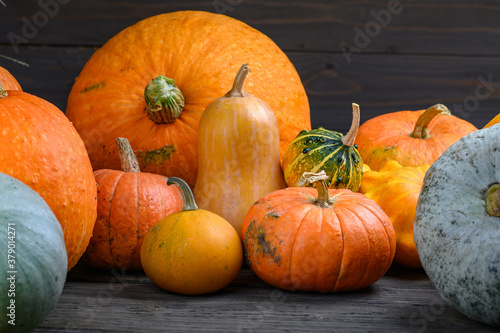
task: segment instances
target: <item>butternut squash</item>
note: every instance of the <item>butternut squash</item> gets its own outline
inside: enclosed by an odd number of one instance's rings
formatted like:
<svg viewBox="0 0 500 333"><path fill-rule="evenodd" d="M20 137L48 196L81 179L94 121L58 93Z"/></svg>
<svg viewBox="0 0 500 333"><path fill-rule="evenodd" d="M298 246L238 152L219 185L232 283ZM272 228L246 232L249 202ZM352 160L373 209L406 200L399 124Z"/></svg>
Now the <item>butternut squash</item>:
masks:
<svg viewBox="0 0 500 333"><path fill-rule="evenodd" d="M198 172L194 189L194 197L200 208L208 210L221 216L232 224L240 236L241 226L244 218L253 203L263 196L273 191L286 187L280 164L279 149L279 131L276 117L266 102L247 93L243 89L244 81L250 70L248 64L244 64L240 68L234 81L232 89L224 96L215 100L207 106L201 118L198 131Z"/></svg>

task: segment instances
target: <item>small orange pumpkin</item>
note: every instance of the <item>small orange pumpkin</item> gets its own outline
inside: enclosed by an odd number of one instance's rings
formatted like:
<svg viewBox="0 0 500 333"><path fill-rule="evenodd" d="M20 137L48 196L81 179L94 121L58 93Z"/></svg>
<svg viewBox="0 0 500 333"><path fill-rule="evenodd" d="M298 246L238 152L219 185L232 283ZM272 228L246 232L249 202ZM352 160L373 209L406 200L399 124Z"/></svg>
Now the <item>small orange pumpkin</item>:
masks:
<svg viewBox="0 0 500 333"><path fill-rule="evenodd" d="M422 268L413 237L413 227L417 203L421 188L423 185L424 177L430 165L411 167L402 167L397 161L387 161L379 171L374 171L367 168L364 172L360 192L376 202L390 218L394 228L396 237L396 247L395 262L410 268Z"/></svg>
<svg viewBox="0 0 500 333"><path fill-rule="evenodd" d="M242 63L248 63L256 72L246 83L248 93L265 101L276 115L280 132L280 148L282 157L288 145L301 129L310 129L310 114L308 100L299 76L293 65L283 51L268 37L242 22L224 15L198 11L180 11L150 17L124 30L112 38L91 57L76 80L69 96L66 114L80 133L85 143L95 170L105 168L118 169L120 164L114 141L116 137L127 137L136 151L142 171L182 178L193 188L197 173L197 140L198 126L202 113L209 103L226 93L234 78L234 74Z"/></svg>
<svg viewBox="0 0 500 333"><path fill-rule="evenodd" d="M181 192L175 187L168 186L166 177L154 174L140 172L137 160L127 139L117 137L116 142L118 147L123 171L107 169L98 170L94 172L97 184L98 198L97 218L92 237L85 253L84 258L91 266L102 269L129 269L138 270L142 269L140 258L140 250L144 237L152 226L164 217L182 209L183 202Z"/></svg>
<svg viewBox="0 0 500 333"><path fill-rule="evenodd" d="M328 189L325 180L329 179L324 171L320 173L304 173L304 178L315 184L317 190L310 187L291 187L273 192L258 200L250 209L244 220L241 233L244 237L245 254L250 267L265 282L281 289L327 292L351 291L367 287L384 275L393 261L396 246L394 230L390 220L380 207L373 201L362 194L346 189Z"/></svg>
<svg viewBox="0 0 500 333"><path fill-rule="evenodd" d="M97 193L95 180L88 155L82 140L70 122L56 106L40 98L24 92L11 90L7 92L0 89L0 171L18 179L32 188L46 201L56 216L63 229L68 260L68 271L74 266L83 254L89 242L96 219L97 205Z"/></svg>
<svg viewBox="0 0 500 333"><path fill-rule="evenodd" d="M465 120L453 116L447 107L441 104L437 104L425 110L415 111L400 111L381 115L370 119L360 126L355 142L358 146L358 150L362 157L364 163L368 164L372 170L379 170L387 160L394 160L403 166L409 166L430 165L450 146L465 135L477 130L475 126Z"/></svg>
<svg viewBox="0 0 500 333"><path fill-rule="evenodd" d="M0 87L1 87L5 90L15 90L22 91L22 89L20 85L13 75L6 69L2 67L0 67Z"/></svg>

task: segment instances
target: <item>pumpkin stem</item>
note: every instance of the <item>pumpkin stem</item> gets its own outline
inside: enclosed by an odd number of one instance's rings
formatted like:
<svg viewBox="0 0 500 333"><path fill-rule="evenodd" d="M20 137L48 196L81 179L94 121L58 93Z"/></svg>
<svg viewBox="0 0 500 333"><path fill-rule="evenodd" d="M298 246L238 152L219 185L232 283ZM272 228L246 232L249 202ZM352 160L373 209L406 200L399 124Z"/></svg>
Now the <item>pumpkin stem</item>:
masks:
<svg viewBox="0 0 500 333"><path fill-rule="evenodd" d="M325 208L329 206L330 202L328 187L326 181L329 177L323 169L321 172L317 173L308 172L304 172L301 177L297 184L298 186L302 186L308 183L313 184L318 192L318 196L315 202L319 207Z"/></svg>
<svg viewBox="0 0 500 333"><path fill-rule="evenodd" d="M491 186L490 187L485 195L486 209L489 215L493 216L500 217L500 183L499 185L498 183Z"/></svg>
<svg viewBox="0 0 500 333"><path fill-rule="evenodd" d="M176 177L170 177L167 181L167 185L171 185L176 184L180 189L182 193L184 201L182 211L190 211L197 210L199 209L194 199L193 193L192 192L189 186L183 179Z"/></svg>
<svg viewBox="0 0 500 333"><path fill-rule="evenodd" d="M351 126L349 132L344 136L343 136L341 140L344 145L348 147L352 147L354 144L359 127L360 119L360 109L358 104L354 103L352 103L353 113L353 118Z"/></svg>
<svg viewBox="0 0 500 333"><path fill-rule="evenodd" d="M0 85L0 98L8 97L8 93L4 90L1 84Z"/></svg>
<svg viewBox="0 0 500 333"><path fill-rule="evenodd" d="M243 64L238 71L234 80L232 88L228 93L226 93L225 97L245 97L249 95L243 90L244 83L247 76L250 71L248 64Z"/></svg>
<svg viewBox="0 0 500 333"><path fill-rule="evenodd" d="M125 172L140 172L139 164L137 158L134 153L127 138L118 137L115 141L118 147L122 170Z"/></svg>
<svg viewBox="0 0 500 333"><path fill-rule="evenodd" d="M180 115L185 104L185 99L180 89L174 84L174 80L161 75L149 82L145 89L144 95L145 97L147 114L151 120L158 124L165 123L173 123Z"/></svg>
<svg viewBox="0 0 500 333"><path fill-rule="evenodd" d="M438 115L451 115L451 113L445 105L441 104L435 104L427 109L422 115L418 118L413 131L411 135L414 138L425 139L429 137L428 127L432 120Z"/></svg>

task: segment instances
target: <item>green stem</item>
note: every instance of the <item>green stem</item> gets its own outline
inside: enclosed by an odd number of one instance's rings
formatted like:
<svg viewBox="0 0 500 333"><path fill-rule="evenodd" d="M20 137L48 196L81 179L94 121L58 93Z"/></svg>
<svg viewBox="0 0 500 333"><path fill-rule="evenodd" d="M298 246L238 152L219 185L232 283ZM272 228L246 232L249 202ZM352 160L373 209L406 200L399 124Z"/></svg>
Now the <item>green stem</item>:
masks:
<svg viewBox="0 0 500 333"><path fill-rule="evenodd" d="M198 206L197 206L192 192L189 186L185 181L180 178L176 177L170 177L167 181L167 185L171 185L176 184L181 190L184 200L182 211L189 211L198 210Z"/></svg>
<svg viewBox="0 0 500 333"><path fill-rule="evenodd" d="M344 136L343 136L341 140L344 145L348 147L352 147L354 144L357 133L359 128L360 118L360 109L358 104L354 103L352 103L353 113L353 117L351 126L349 132Z"/></svg>
<svg viewBox="0 0 500 333"><path fill-rule="evenodd" d="M486 207L486 211L487 211L489 215L493 216L500 217L500 184L496 183L498 184L491 185L487 192L485 197Z"/></svg>
<svg viewBox="0 0 500 333"><path fill-rule="evenodd" d="M315 202L317 205L323 208L329 207L330 203L328 188L326 181L330 177L328 177L323 169L320 173L305 172L303 173L297 185L302 186L308 183L313 184L316 189L318 193L318 196Z"/></svg>
<svg viewBox="0 0 500 333"><path fill-rule="evenodd" d="M248 64L243 64L238 71L234 80L232 88L228 93L226 93L225 97L245 97L249 95L243 90L244 83L247 76L250 71Z"/></svg>
<svg viewBox="0 0 500 333"><path fill-rule="evenodd" d="M146 104L146 110L150 119L159 124L164 123L173 123L180 115L185 104L185 99L180 89L175 85L173 80L164 76L160 75L148 83L144 93Z"/></svg>
<svg viewBox="0 0 500 333"><path fill-rule="evenodd" d="M411 135L414 138L425 139L429 137L428 127L431 121L438 115L451 115L451 113L447 107L442 104L437 104L430 107L418 118L415 126L413 131Z"/></svg>
<svg viewBox="0 0 500 333"><path fill-rule="evenodd" d="M0 85L0 98L8 97L8 93L4 90L1 84Z"/></svg>
<svg viewBox="0 0 500 333"><path fill-rule="evenodd" d="M139 164L137 158L134 153L128 140L129 139L118 137L115 141L118 147L122 170L125 172L140 172Z"/></svg>

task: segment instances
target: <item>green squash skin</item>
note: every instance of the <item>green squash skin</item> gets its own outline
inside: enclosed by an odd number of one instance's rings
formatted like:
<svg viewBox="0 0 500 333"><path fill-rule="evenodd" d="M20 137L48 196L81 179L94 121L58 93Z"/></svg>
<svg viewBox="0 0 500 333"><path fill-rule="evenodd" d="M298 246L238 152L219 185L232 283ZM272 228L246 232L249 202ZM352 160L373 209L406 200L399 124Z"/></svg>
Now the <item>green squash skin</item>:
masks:
<svg viewBox="0 0 500 333"><path fill-rule="evenodd" d="M329 188L340 188L349 189L355 192L359 191L361 184L363 172L363 165L361 156L355 146L349 147L344 145L341 141L343 134L320 127L310 131L302 130L290 144L285 153L283 161L283 168L286 182L288 187L295 187L304 172L319 172L323 169L330 178L326 182Z"/></svg>
<svg viewBox="0 0 500 333"><path fill-rule="evenodd" d="M13 177L0 173L0 253L2 257L0 261L0 314L0 333L9 332L29 332L42 322L54 307L62 292L66 278L68 265L67 256L62 228L52 211L43 199L29 187ZM14 252L10 255L15 256L15 273L11 274L7 259L9 242L9 223L13 223L12 227L15 231L15 237L10 242L15 244ZM12 311L6 308L10 305L11 299L15 300L15 325L8 324L12 317L6 316ZM12 275L15 275L15 295L12 294L10 281L6 279Z"/></svg>

